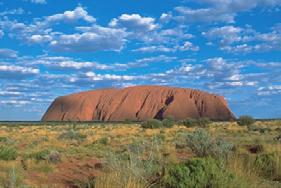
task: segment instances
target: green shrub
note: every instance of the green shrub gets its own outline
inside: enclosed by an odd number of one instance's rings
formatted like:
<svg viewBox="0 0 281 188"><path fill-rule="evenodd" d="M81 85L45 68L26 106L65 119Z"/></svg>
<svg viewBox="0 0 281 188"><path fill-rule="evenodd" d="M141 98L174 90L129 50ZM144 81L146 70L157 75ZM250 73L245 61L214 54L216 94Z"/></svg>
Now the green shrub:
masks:
<svg viewBox="0 0 281 188"><path fill-rule="evenodd" d="M204 117L205 118L194 119L190 118L186 119L181 122L184 126L188 127L192 127L196 126L205 127L211 123L211 122L208 118Z"/></svg>
<svg viewBox="0 0 281 188"><path fill-rule="evenodd" d="M173 127L173 126L175 122L174 118L171 116L169 116L162 121L164 127L170 128Z"/></svg>
<svg viewBox="0 0 281 188"><path fill-rule="evenodd" d="M141 127L144 128L152 129L156 128L159 128L163 126L162 122L160 120L154 119L149 119L151 120L147 120L141 123Z"/></svg>
<svg viewBox="0 0 281 188"><path fill-rule="evenodd" d="M231 152L233 148L233 145L227 142L220 138L218 139L213 139L209 133L205 130L201 128L198 129L197 129L192 133L186 134L186 143L189 148L199 157L203 157L210 156L217 158L226 158Z"/></svg>
<svg viewBox="0 0 281 188"><path fill-rule="evenodd" d="M248 126L254 124L255 122L254 118L250 116L240 116L238 120L237 121L238 125L243 126Z"/></svg>
<svg viewBox="0 0 281 188"><path fill-rule="evenodd" d="M16 159L18 155L16 149L12 147L6 146L0 146L0 160L4 160L8 161L9 160L14 160Z"/></svg>
<svg viewBox="0 0 281 188"><path fill-rule="evenodd" d="M61 140L71 140L84 141L86 139L86 135L84 135L79 132L72 129L72 130L67 131L63 133L60 135L59 135L58 139Z"/></svg>
<svg viewBox="0 0 281 188"><path fill-rule="evenodd" d="M241 187L242 181L240 180L231 173L225 170L219 162L214 159L210 158L199 158L193 159L188 161L184 163L176 164L169 165L167 168L167 172L162 181L162 186L170 188L192 188L197 187L195 188L212 187L220 188L231 187Z"/></svg>

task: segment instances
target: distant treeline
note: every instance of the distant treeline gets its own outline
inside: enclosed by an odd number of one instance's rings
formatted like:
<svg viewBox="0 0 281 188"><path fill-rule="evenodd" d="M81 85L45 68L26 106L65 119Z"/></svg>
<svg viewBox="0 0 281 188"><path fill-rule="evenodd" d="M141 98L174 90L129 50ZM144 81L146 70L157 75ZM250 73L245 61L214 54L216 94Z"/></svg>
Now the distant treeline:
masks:
<svg viewBox="0 0 281 188"><path fill-rule="evenodd" d="M120 123L127 124L135 124L143 122L144 121L127 120L123 120L125 121L0 121L0 126L2 125L12 126L16 126L39 125L60 125L79 124L90 124L88 125L95 124L122 124ZM277 119L254 119L257 121L274 121L281 120L281 117L280 119L276 118ZM225 121L217 120L213 120L211 121L218 122L223 122Z"/></svg>

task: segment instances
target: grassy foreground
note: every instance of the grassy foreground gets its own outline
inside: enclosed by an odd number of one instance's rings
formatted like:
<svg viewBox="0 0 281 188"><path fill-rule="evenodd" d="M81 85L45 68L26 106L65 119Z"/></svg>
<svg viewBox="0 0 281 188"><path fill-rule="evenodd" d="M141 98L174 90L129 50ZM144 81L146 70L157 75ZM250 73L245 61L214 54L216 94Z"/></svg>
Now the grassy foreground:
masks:
<svg viewBox="0 0 281 188"><path fill-rule="evenodd" d="M138 124L89 124L85 123L53 126L49 124L38 126L34 125L26 126L19 125L12 126L0 125L0 187L8 188L21 187L52 187L113 188L129 188L162 187L166 188L211 187L231 187L235 188L242 187L255 187L259 188L274 187L281 187L281 121L268 121L264 122L257 122L249 126L240 126L235 122L214 122L205 126L190 127L181 125L175 125L170 128L143 128Z"/></svg>

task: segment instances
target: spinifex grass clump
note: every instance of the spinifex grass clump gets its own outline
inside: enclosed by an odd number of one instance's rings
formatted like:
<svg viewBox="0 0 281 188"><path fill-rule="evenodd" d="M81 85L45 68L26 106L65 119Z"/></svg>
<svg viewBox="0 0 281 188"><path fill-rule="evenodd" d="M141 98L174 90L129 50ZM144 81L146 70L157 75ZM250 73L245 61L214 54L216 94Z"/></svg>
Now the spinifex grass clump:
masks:
<svg viewBox="0 0 281 188"><path fill-rule="evenodd" d="M11 160L15 160L17 158L18 154L15 148L8 146L0 146L0 160L4 160L8 161Z"/></svg>
<svg viewBox="0 0 281 188"><path fill-rule="evenodd" d="M0 187L7 188L23 188L28 187L30 186L25 186L23 182L23 178L22 173L20 170L13 167L9 169L6 169L5 172L6 172L5 176L0 176Z"/></svg>
<svg viewBox="0 0 281 188"><path fill-rule="evenodd" d="M276 153L266 153L254 155L252 154L247 154L243 154L233 155L227 162L228 169L229 169L238 174L242 177L246 178L254 183L253 187L262 187L260 188L266 187L280 187L281 177L281 158L280 154ZM265 185L258 185L261 183L265 183ZM273 184L271 185L272 186L268 186L268 184L267 183ZM274 183L277 186L273 186ZM259 180L261 181L256 181Z"/></svg>
<svg viewBox="0 0 281 188"><path fill-rule="evenodd" d="M273 154L258 154L255 160L254 165L257 170L258 174L259 175L266 178L271 179L275 179L281 181L281 157L275 153Z"/></svg>
<svg viewBox="0 0 281 188"><path fill-rule="evenodd" d="M58 138L60 140L70 140L83 141L85 140L87 136L82 134L79 132L73 129L69 130L61 134Z"/></svg>
<svg viewBox="0 0 281 188"><path fill-rule="evenodd" d="M111 187L113 184L117 187L130 187L137 188L152 187L154 181L159 178L154 179L154 176L164 167L163 156L161 152L163 145L162 141L157 139L143 139L139 138L130 143L125 150L121 153L114 153L110 152L106 153L105 157L106 165L106 173L102 176L97 178L96 187Z"/></svg>

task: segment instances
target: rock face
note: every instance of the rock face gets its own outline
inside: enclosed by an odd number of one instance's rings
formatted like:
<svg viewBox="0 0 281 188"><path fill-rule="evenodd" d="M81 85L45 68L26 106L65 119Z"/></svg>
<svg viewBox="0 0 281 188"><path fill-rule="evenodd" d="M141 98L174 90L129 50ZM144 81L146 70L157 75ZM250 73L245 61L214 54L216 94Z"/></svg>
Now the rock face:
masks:
<svg viewBox="0 0 281 188"><path fill-rule="evenodd" d="M216 120L229 120L235 118L223 97L207 93L202 91L190 89L158 86L137 86L121 89L103 89L90 91L59 97L52 103L42 118L42 121L91 121L95 120L106 121L122 121L127 119L132 120L144 120L153 118L162 119L170 115L174 117L177 120L188 118L194 118L207 117Z"/></svg>

